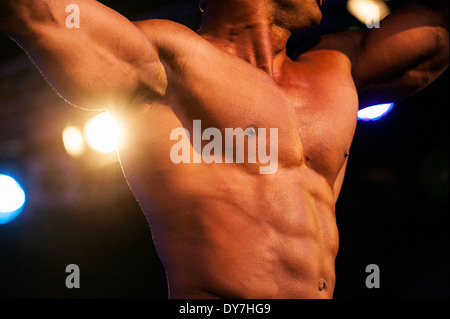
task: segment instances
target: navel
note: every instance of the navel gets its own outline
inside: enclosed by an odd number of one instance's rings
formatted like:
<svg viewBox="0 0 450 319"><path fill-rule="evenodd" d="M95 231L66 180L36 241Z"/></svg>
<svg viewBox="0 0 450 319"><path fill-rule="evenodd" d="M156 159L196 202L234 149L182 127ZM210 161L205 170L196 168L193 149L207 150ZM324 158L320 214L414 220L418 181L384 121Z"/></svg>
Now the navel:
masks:
<svg viewBox="0 0 450 319"><path fill-rule="evenodd" d="M323 290L326 289L326 282L324 280L321 280L319 281L318 290L321 291Z"/></svg>

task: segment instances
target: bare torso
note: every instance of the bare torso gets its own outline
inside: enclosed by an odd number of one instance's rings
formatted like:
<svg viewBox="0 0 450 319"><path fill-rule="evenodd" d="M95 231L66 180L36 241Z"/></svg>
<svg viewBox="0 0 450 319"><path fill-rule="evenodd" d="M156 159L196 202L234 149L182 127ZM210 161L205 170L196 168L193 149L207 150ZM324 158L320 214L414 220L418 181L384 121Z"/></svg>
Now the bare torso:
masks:
<svg viewBox="0 0 450 319"><path fill-rule="evenodd" d="M125 175L150 223L156 248L166 269L171 297L278 298L332 298L335 282L334 263L338 248L335 204L341 188L357 117L357 108L400 100L423 89L448 68L448 0L415 0L392 13L382 21L382 27L365 30L339 32L324 36L320 44L291 61L285 54L286 41L293 32L310 28L321 21L320 0L253 1L249 0L199 1L204 11L199 34L172 21L150 20L134 23L97 1L1 0L0 5L0 29L20 44L56 91L71 103L84 108L108 109L123 121L125 135L119 151ZM222 138L227 129L249 128L247 141L258 139L273 128L278 130L276 172L260 174L265 161L177 163L170 157L176 140L171 139L172 132L182 130L193 138L194 121L201 121L201 129L214 128ZM80 27L68 25L76 11L81 14ZM188 162L194 156L193 146L188 142ZM200 152L206 141L200 146L194 141L195 149ZM248 149L245 144L236 147L235 151ZM78 8L68 17L68 8ZM272 150L273 141L265 136Z"/></svg>
<svg viewBox="0 0 450 319"><path fill-rule="evenodd" d="M335 281L334 263L338 248L338 232L335 219L335 202L339 193L356 124L357 94L351 77L349 64L344 55L322 50L312 51L302 55L295 61L288 60L272 77L242 60L221 50L193 32L181 27L176 34L172 32L174 27L163 26L168 34L160 34L165 41L161 50L165 68L171 68L172 77L163 99L155 99L126 115L125 142L120 149L120 156L126 177L149 221L158 253L166 269L171 298L199 298L212 297L235 298L332 298ZM201 120L202 130L212 126L222 131L226 128L278 128L278 171L274 174L258 174L259 164L239 163L172 163L169 152L176 141L169 140L172 129L186 127L192 135L192 120ZM174 50L179 58L175 61L163 55Z"/></svg>

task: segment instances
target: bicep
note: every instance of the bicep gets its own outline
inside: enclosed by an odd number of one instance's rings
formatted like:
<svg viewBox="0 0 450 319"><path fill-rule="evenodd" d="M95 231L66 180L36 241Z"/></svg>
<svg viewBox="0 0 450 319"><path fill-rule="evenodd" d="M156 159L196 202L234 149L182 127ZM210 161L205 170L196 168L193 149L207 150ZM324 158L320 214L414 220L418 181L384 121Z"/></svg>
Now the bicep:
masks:
<svg viewBox="0 0 450 319"><path fill-rule="evenodd" d="M448 64L448 31L443 27L443 23L433 11L417 4L411 4L398 11L393 13L381 22L381 28L355 33L357 43L352 60L352 73L360 98L361 107L372 104L395 101L406 97L419 91L436 79L446 68Z"/></svg>
<svg viewBox="0 0 450 319"><path fill-rule="evenodd" d="M19 33L15 39L23 47L51 85L59 94L73 104L86 108L105 108L114 103L130 103L148 90L158 91L157 77L163 71L155 48L143 32L127 19L118 13L96 1L83 0L71 1L53 1L45 8L39 8L43 11L37 18L27 20L26 31ZM76 4L79 9L79 28L69 28L66 21L71 12L65 12L68 4Z"/></svg>

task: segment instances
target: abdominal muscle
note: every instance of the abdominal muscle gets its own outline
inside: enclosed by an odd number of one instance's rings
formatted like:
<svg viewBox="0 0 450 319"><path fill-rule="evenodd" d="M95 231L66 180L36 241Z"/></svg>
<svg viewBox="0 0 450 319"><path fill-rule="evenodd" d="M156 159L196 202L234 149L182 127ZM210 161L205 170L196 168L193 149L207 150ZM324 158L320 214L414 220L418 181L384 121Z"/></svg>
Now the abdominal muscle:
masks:
<svg viewBox="0 0 450 319"><path fill-rule="evenodd" d="M332 298L335 283L334 262L338 247L338 236L334 212L333 192L322 177L307 167L282 168L274 175L264 175L247 174L240 169L199 165L197 169L206 171L186 183L186 179L172 180L170 192L163 192L153 199L162 204L154 214L145 208L145 201L140 201L149 220L155 240L156 249L166 269L171 298Z"/></svg>
<svg viewBox="0 0 450 319"><path fill-rule="evenodd" d="M267 90L262 90L255 96L244 96L237 100L243 101L243 114L234 113L225 106L235 105L227 100L232 93L220 96L227 101L206 101L216 107L199 113L206 128L216 124L219 129L254 126L258 128L278 128L278 170L273 174L259 174L259 164L243 163L172 163L170 156L174 142L169 139L174 128L185 127L182 122L190 123L196 118L180 111L175 102L170 100L144 108L133 116L128 116L125 140L119 151L122 165L126 177L150 224L156 249L166 271L171 298L332 298L335 280L334 263L338 248L338 234L334 211L335 197L332 178L326 178L308 166L304 160L303 147L296 121L283 94L269 95L270 85ZM209 124L210 112L222 120ZM321 145L316 137L310 145ZM328 149L324 156L332 152Z"/></svg>

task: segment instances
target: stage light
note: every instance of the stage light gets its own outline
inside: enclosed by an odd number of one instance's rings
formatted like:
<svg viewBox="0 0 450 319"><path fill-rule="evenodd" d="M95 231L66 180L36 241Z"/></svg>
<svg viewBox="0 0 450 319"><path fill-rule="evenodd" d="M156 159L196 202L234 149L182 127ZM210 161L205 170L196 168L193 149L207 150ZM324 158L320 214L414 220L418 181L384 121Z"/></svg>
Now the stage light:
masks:
<svg viewBox="0 0 450 319"><path fill-rule="evenodd" d="M10 221L20 214L23 208L25 201L25 192L16 180L11 177L6 175L0 174L0 224L4 224Z"/></svg>
<svg viewBox="0 0 450 319"><path fill-rule="evenodd" d="M85 134L88 145L93 149L99 152L104 153L110 153L117 150L118 146L120 133L118 125L112 117L108 112L104 112L89 120L86 124L85 129Z"/></svg>
<svg viewBox="0 0 450 319"><path fill-rule="evenodd" d="M374 27L379 28L379 21L386 17L390 12L389 6L383 1L379 0L349 0L347 3L347 10L356 18L362 23L370 28Z"/></svg>
<svg viewBox="0 0 450 319"><path fill-rule="evenodd" d="M62 136L64 145L67 153L71 156L76 158L82 155L85 149L85 146L82 134L80 130L77 127L73 126L69 126L64 129Z"/></svg>
<svg viewBox="0 0 450 319"><path fill-rule="evenodd" d="M367 107L362 109L358 111L358 120L367 121L373 121L377 120L386 115L391 111L394 106L394 103L387 103L385 104L380 104Z"/></svg>

